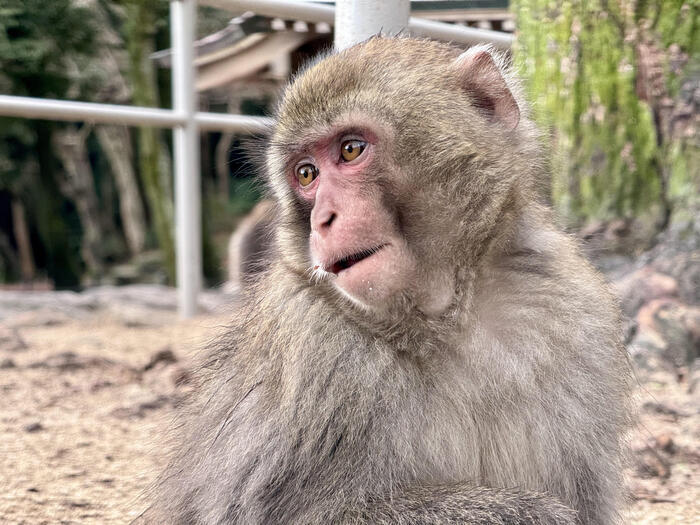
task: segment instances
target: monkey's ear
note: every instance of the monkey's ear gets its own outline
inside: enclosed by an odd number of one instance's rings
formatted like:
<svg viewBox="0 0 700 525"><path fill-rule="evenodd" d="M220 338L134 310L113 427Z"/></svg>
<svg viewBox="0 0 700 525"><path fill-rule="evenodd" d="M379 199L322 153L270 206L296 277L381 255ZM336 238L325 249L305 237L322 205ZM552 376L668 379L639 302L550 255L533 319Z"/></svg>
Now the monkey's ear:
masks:
<svg viewBox="0 0 700 525"><path fill-rule="evenodd" d="M489 51L479 45L464 52L456 59L454 63L462 88L472 97L474 105L487 116L511 130L518 126L520 115L520 109L503 76L500 68Z"/></svg>

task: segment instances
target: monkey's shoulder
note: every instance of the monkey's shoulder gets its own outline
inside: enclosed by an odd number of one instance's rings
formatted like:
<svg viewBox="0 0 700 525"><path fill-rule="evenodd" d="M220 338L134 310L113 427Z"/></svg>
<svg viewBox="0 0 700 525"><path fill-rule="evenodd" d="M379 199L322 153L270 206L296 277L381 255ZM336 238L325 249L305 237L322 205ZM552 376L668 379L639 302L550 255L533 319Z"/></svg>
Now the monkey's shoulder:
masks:
<svg viewBox="0 0 700 525"><path fill-rule="evenodd" d="M618 354L620 328L620 315L616 301L604 279L583 257L575 240L551 227L528 232L514 243L510 250L501 254L481 277L476 287L474 303L478 313L478 319L500 340L506 339L524 347L532 346L547 347L570 357L584 352L595 359Z"/></svg>

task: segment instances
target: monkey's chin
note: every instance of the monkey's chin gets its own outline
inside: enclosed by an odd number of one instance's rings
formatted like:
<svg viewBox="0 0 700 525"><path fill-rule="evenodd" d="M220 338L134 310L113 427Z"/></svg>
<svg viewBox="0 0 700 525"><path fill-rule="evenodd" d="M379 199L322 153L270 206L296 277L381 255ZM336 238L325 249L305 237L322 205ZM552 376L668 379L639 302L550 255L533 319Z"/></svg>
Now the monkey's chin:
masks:
<svg viewBox="0 0 700 525"><path fill-rule="evenodd" d="M338 272L334 280L335 287L344 295L358 306L375 311L385 310L391 306L392 301L400 292L406 288L414 272L414 265L406 257L402 257L401 251L394 246L387 246L366 258Z"/></svg>

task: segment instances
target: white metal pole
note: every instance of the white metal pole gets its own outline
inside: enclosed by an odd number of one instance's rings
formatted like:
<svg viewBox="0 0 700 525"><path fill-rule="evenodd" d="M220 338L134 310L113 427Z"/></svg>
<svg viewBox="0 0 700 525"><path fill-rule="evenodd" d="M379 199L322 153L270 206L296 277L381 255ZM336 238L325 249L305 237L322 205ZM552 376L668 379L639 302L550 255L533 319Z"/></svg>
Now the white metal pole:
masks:
<svg viewBox="0 0 700 525"><path fill-rule="evenodd" d="M264 134L270 130L274 123L274 119L267 117L258 117L243 115L234 115L219 113L197 112L195 117L201 131L233 131L238 133L251 134Z"/></svg>
<svg viewBox="0 0 700 525"><path fill-rule="evenodd" d="M335 17L335 48L340 50L351 46L381 32L386 35L396 35L407 27L410 14L410 0L386 0L379 2L372 0L338 0L336 4Z"/></svg>
<svg viewBox="0 0 700 525"><path fill-rule="evenodd" d="M182 118L173 111L165 109L91 103L17 96L0 95L0 116L6 116L55 120L80 121L128 125L174 127L182 124Z"/></svg>
<svg viewBox="0 0 700 525"><path fill-rule="evenodd" d="M81 121L96 123L175 128L184 125L186 117L173 110L144 107L69 101L43 98L0 95L0 116L69 121ZM231 131L248 134L265 133L273 123L272 118L220 113L197 112L194 117L201 130L214 131Z"/></svg>
<svg viewBox="0 0 700 525"><path fill-rule="evenodd" d="M195 87L194 51L196 11L196 0L174 0L170 2L172 62L173 106L175 112L184 116L185 124L174 130L175 209L176 217L176 277L178 289L178 302L180 314L184 317L191 317L197 313L197 297L201 287L202 260L201 255L201 201L199 151L199 131L195 116L197 103Z"/></svg>
<svg viewBox="0 0 700 525"><path fill-rule="evenodd" d="M428 37L443 41L463 43L471 46L484 43L490 43L497 48L506 51L512 47L513 39L513 35L505 32L459 26L416 17L411 17L409 22L410 34L417 36Z"/></svg>
<svg viewBox="0 0 700 525"><path fill-rule="evenodd" d="M306 1L284 0L202 0L201 4L226 10L235 14L240 14L246 11L251 11L261 15L293 20L305 20L311 22L324 22L332 24L334 15L334 8L329 5L324 5Z"/></svg>

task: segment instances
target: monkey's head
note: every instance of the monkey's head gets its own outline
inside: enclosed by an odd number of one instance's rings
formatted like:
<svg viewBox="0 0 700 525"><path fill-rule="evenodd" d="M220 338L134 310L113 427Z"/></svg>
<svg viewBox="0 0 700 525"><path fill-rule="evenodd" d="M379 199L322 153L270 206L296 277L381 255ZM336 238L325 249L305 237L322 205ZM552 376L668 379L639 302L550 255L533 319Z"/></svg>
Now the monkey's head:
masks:
<svg viewBox="0 0 700 525"><path fill-rule="evenodd" d="M463 52L442 44L415 39L378 37L321 60L304 71L288 86L278 112L278 122L270 142L267 160L270 183L280 205L278 236L281 257L290 269L313 285L349 299L350 303L381 317L395 311L397 306L437 317L457 300L460 276L480 261L496 232L508 227L524 189L530 186L535 146L522 129L527 126L500 58L482 46Z"/></svg>

